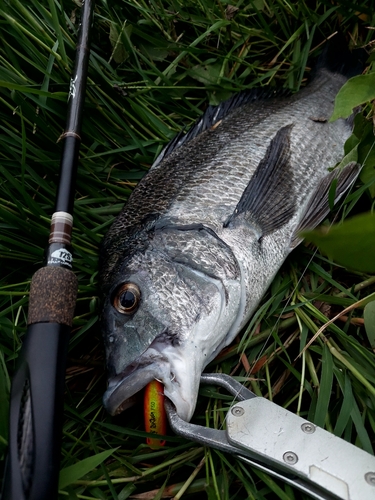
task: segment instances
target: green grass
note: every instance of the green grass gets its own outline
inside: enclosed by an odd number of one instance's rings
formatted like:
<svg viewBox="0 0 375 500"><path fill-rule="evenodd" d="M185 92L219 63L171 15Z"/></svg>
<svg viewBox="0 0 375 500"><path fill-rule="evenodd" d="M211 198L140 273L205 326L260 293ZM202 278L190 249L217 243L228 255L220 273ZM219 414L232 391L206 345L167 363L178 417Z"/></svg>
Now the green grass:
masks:
<svg viewBox="0 0 375 500"><path fill-rule="evenodd" d="M165 448L154 452L147 447L140 420L141 407L112 419L100 405L106 379L98 317L100 309L97 281L98 244L125 200L165 144L184 127L189 127L210 103L217 103L239 90L261 85L297 90L303 84L325 38L340 28L354 44L365 45L371 41L375 24L373 2L353 2L261 0L229 2L239 9L230 17L227 1L213 0L98 0L96 5L80 164L77 182L73 241L75 252L74 268L79 280L79 294L68 359L61 468L66 469L60 492L60 499L125 499L138 493L138 498L163 498L163 492L178 498L239 499L300 499L303 495L230 457L171 435ZM54 202L61 146L57 141L64 128L67 94L74 54L79 7L72 1L0 0L0 458L6 457L8 387L26 328L28 297L31 275L41 266ZM243 335L210 365L210 370L234 374L255 392L312 421L373 454L375 434L375 357L363 324L363 306L352 309L343 320L332 323L302 355L297 357L317 330L332 317L375 291L375 278L365 273L349 272L303 244L285 262ZM206 386L201 391L194 422L212 427L221 428L230 400L225 393ZM349 201L352 214L370 210L373 202L368 191L359 186Z"/></svg>

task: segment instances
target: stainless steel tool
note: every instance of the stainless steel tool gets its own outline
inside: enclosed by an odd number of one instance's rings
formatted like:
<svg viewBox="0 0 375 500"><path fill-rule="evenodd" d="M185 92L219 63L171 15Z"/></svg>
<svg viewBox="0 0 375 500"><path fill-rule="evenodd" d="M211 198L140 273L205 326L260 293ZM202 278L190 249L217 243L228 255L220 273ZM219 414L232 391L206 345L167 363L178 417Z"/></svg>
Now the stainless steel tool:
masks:
<svg viewBox="0 0 375 500"><path fill-rule="evenodd" d="M222 374L202 374L201 383L223 387L239 401L231 407L226 417L226 430L217 430L185 422L177 414L171 402L167 399L165 404L170 425L175 433L202 444L233 454L243 461L295 487L318 500L366 500L375 499L375 457L325 430L266 399L255 395L230 376Z"/></svg>

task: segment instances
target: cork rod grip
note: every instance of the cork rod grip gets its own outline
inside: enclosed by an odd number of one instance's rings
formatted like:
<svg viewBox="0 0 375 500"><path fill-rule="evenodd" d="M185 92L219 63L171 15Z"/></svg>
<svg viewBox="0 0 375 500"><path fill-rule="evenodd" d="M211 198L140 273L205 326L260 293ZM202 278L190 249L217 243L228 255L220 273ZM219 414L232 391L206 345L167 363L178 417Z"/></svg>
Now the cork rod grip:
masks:
<svg viewBox="0 0 375 500"><path fill-rule="evenodd" d="M76 300L77 296L78 282L77 278L71 270L62 267L48 266L40 269L33 275L31 284L28 317L28 325L44 322L55 323L71 327L73 319Z"/></svg>

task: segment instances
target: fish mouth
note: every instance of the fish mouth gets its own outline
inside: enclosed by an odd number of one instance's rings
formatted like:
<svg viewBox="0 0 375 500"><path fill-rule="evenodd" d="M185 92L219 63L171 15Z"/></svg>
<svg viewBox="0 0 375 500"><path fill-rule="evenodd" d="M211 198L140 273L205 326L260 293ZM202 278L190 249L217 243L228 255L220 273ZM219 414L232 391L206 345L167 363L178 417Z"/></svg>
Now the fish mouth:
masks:
<svg viewBox="0 0 375 500"><path fill-rule="evenodd" d="M126 409L132 404L131 397L146 386L150 382L156 378L160 378L161 368L166 368L166 360L161 356L159 352L153 349L149 348L146 353L139 358L118 375L109 379L107 389L103 396L103 404L107 411L112 415L117 415ZM144 359L147 352L148 358ZM161 370L165 372L168 370Z"/></svg>
<svg viewBox="0 0 375 500"><path fill-rule="evenodd" d="M194 411L199 384L199 377L192 377L190 373L199 373L184 356L176 346L167 346L163 344L163 353L151 346L136 360L119 374L108 380L108 387L103 396L103 405L112 416L117 415L132 405L132 396L141 390L150 382L155 379L163 383L165 396L169 398L175 406L178 414L182 419L189 421Z"/></svg>
<svg viewBox="0 0 375 500"><path fill-rule="evenodd" d="M132 396L145 387L150 382L156 378L157 368L151 365L128 376L116 383L114 379L109 380L108 388L103 397L103 402L104 406L109 413L114 416L119 414L134 404L132 400Z"/></svg>

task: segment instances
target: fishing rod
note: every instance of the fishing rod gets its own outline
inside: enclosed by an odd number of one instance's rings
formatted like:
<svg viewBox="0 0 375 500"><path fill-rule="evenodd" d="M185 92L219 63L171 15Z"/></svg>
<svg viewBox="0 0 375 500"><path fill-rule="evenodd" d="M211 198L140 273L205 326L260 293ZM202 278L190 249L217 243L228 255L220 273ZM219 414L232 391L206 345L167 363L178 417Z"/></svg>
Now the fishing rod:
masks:
<svg viewBox="0 0 375 500"><path fill-rule="evenodd" d="M66 128L61 138L63 146L55 210L52 216L45 266L38 270L32 278L29 303L27 333L18 359L16 371L13 377L10 400L9 448L5 472L2 500L53 500L57 498L59 470L66 356L75 307L78 286L77 279L72 270L72 256L71 243L76 171L77 173L82 118L89 59L89 35L92 22L94 0L83 0L74 72L70 84Z"/></svg>

